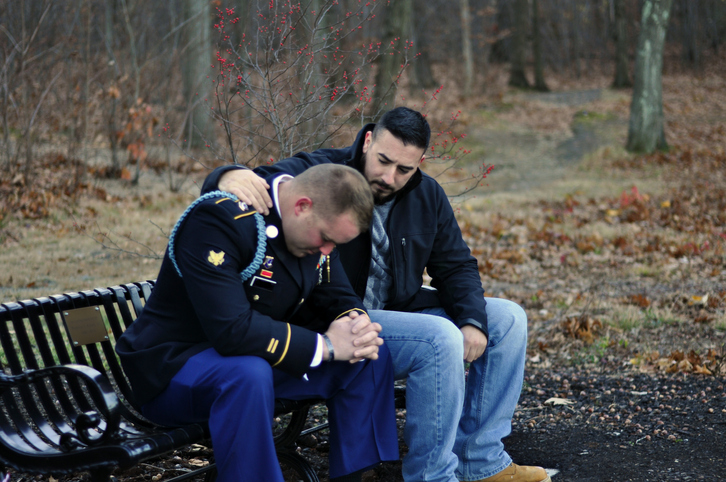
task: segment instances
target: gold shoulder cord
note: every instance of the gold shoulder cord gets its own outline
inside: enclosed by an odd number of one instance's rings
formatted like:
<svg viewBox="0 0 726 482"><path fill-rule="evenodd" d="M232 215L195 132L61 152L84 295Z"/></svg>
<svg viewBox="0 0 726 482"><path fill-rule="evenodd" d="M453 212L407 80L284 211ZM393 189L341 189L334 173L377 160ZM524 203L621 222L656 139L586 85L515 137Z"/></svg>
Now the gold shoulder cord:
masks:
<svg viewBox="0 0 726 482"><path fill-rule="evenodd" d="M330 283L330 256L327 256L326 259L326 264L327 278L327 282Z"/></svg>

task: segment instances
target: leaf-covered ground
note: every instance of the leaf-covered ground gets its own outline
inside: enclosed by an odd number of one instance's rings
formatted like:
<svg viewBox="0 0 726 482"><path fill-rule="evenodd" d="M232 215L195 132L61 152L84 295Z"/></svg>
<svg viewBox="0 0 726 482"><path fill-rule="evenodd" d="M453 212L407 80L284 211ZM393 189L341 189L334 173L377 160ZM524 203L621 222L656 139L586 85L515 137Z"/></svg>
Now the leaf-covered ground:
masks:
<svg viewBox="0 0 726 482"><path fill-rule="evenodd" d="M489 94L471 102L461 118L472 160L496 167L487 180L489 185L474 196L455 200L462 231L479 262L482 279L488 295L512 299L526 308L530 325L525 384L506 446L518 463L543 465L559 471L554 481L605 481L716 480L722 476L726 435L726 79L723 60L708 67L700 76L671 73L664 78L664 106L669 152L639 157L624 152L630 92L610 91L606 77L575 81L557 78L549 85L559 92L539 94L506 90L506 75L489 78ZM0 291L4 299L35 296L105 284L155 276L159 260L129 256L127 251L162 252L165 238L147 219L167 230L198 188L190 184L185 194L164 194L163 181L150 182L151 172L141 179L149 184L133 188L89 175L77 179L62 174L78 166L50 159L41 166L43 174L26 185L24 176L0 177ZM203 447L195 447L116 475L121 482L157 481L211 460L211 452ZM322 479L326 478L327 435L323 432L306 439L299 450L312 460ZM365 475L367 481L401 481L400 464L388 464Z"/></svg>

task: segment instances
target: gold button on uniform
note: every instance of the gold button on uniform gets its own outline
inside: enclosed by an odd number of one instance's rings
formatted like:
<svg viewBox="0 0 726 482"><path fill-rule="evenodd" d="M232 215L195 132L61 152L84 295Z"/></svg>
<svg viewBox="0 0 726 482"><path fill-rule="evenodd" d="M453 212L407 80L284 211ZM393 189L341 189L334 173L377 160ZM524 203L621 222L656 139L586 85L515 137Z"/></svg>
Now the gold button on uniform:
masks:
<svg viewBox="0 0 726 482"><path fill-rule="evenodd" d="M259 298L259 294L258 296L257 294L253 296L253 299L254 301L258 301L260 297Z"/></svg>

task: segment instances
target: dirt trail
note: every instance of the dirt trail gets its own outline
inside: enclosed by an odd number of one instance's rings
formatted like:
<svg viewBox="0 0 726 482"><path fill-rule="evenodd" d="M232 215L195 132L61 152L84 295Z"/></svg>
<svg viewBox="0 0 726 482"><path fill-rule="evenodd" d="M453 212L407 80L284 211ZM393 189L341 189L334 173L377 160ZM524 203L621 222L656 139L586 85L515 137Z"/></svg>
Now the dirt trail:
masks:
<svg viewBox="0 0 726 482"><path fill-rule="evenodd" d="M483 143L485 150L483 160L486 164L495 166L495 174L491 178L487 193L507 191L514 192L521 192L532 189L542 189L551 182L561 180L571 174L574 168L588 155L594 152L600 147L617 143L627 129L627 124L621 119L590 119L586 108L589 104L602 98L602 90L594 90L563 92L525 95L524 100L529 102L533 101L552 105L579 108L578 115L584 122L573 122L568 129L549 132L510 125L503 128L474 127L470 129L470 136Z"/></svg>

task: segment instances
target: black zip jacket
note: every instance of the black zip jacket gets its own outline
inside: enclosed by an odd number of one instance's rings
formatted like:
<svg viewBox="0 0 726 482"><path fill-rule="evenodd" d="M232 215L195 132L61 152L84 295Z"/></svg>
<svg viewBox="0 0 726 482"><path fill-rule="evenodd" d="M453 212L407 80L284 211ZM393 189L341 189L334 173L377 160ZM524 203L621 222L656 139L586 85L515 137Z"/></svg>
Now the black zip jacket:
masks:
<svg viewBox="0 0 726 482"><path fill-rule="evenodd" d="M387 310L414 312L426 308L442 306L459 327L469 324L478 328L488 336L484 294L479 275L477 262L464 241L449 201L442 187L431 177L418 169L406 185L397 194L387 222L386 229L391 247L389 264L394 275ZM302 152L269 166L260 166L253 170L268 180L280 173L295 175L314 165L328 162L349 165L363 173L363 146L365 134L374 128L375 124L368 124L359 132L353 145L343 149L320 149L310 153ZM337 247L345 271L356 293L363 299L368 277L372 246L370 230L346 244ZM243 166L223 166L213 171L204 182L202 194L215 190L222 173ZM421 285L424 268L432 279L430 288ZM314 328L315 322L310 318L304 325ZM308 311L300 316L312 317Z"/></svg>

